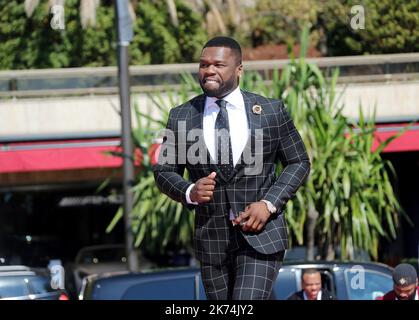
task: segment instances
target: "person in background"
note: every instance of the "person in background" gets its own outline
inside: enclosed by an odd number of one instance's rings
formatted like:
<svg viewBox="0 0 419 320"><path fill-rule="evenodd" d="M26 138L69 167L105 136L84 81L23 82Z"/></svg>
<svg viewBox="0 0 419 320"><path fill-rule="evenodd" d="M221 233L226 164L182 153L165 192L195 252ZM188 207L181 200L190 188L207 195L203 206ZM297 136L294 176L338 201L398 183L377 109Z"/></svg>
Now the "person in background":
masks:
<svg viewBox="0 0 419 320"><path fill-rule="evenodd" d="M387 293L382 297L377 298L377 300L418 300L419 292L417 273L414 267L410 264L402 263L397 266L394 270L393 275L393 289Z"/></svg>
<svg viewBox="0 0 419 320"><path fill-rule="evenodd" d="M336 300L336 297L332 294L326 289L322 289L322 285L321 276L320 272L315 269L311 268L305 270L302 272L301 283L303 290L296 292L289 297L288 300Z"/></svg>

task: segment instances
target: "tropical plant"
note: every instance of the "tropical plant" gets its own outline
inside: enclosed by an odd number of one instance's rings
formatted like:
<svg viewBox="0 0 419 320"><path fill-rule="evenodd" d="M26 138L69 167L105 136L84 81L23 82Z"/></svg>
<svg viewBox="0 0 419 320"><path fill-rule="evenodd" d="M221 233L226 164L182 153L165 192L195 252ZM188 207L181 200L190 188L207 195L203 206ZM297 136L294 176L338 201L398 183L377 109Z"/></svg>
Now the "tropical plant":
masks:
<svg viewBox="0 0 419 320"><path fill-rule="evenodd" d="M281 75L276 71L273 72L271 85L266 85L259 74L255 74L244 86L270 96L284 100L292 117L304 140L312 162L312 169L309 179L287 206L287 218L292 236L299 245L308 245L309 258L313 258L313 247L316 243L322 258L333 259L339 249L343 258L352 258L356 249L366 250L373 258L378 259L379 237L390 237L395 238L401 209L391 185L389 173L395 174L390 162L381 160L380 153L397 135L383 141L375 151L372 150L375 127L375 119L373 114L367 122L360 107L358 123L352 121L342 114L343 106L339 106L335 89L338 77L338 70L334 71L330 79L326 79L318 67L304 59L307 48L308 29L304 28L301 41L301 56L297 61L291 56L291 63L283 69Z"/></svg>
<svg viewBox="0 0 419 320"><path fill-rule="evenodd" d="M167 88L164 94L160 93L149 95L151 104L141 108L136 104L134 106L138 127L132 131L135 148L140 149L142 156L141 168L136 178L138 182L133 188L134 194L134 203L131 215L133 231L135 235L135 246L140 247L149 254L163 254L170 250L177 250L186 249L192 253L193 221L193 214L181 204L172 200L158 190L154 180L153 169L153 154L149 152L159 138L160 130L165 127L170 107L180 104L188 99L186 88L181 88L178 92ZM106 231L110 233L123 216L122 206L117 212ZM151 114L156 114L156 110L160 113L152 118Z"/></svg>

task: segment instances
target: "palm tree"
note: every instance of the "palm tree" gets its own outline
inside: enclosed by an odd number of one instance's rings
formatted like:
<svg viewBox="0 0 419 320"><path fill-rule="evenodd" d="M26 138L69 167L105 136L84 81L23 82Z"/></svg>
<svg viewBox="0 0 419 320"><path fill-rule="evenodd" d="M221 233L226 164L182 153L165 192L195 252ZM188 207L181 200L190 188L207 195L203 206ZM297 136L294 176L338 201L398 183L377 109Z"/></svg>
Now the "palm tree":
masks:
<svg viewBox="0 0 419 320"><path fill-rule="evenodd" d="M83 30L91 26L96 26L96 13L98 8L100 4L100 0L80 0L80 19ZM25 0L25 5L24 3L25 10L27 17L31 17L34 11L39 4L40 0ZM65 0L48 0L47 12L49 12L51 7L55 5L59 5L64 6L65 4ZM129 11L132 19L134 20L135 18L134 3L135 5L136 1L130 1ZM166 0L169 2L174 2L170 0Z"/></svg>
<svg viewBox="0 0 419 320"><path fill-rule="evenodd" d="M228 0L225 2L221 0L190 0L186 2L193 10L203 17L205 28L210 36L218 34L227 34L229 31L229 27L234 30L240 27L243 28L243 24L245 24L245 11L242 9L243 5L239 0Z"/></svg>

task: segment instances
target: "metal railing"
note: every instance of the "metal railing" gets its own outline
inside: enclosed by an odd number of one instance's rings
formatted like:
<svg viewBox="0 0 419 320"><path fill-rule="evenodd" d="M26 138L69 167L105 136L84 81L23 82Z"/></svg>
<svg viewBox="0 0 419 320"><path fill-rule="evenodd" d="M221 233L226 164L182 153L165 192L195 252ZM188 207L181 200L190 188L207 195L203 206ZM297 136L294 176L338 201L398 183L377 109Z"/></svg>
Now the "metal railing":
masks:
<svg viewBox="0 0 419 320"><path fill-rule="evenodd" d="M0 98L48 97L53 96L98 95L116 94L118 90L117 67L84 67L78 68L23 70L0 71ZM362 56L355 56L312 58L306 58L308 62L317 64L327 75L335 68L340 68L340 75L339 82L344 83L403 81L419 80L419 53L407 53L405 54L393 54ZM169 85L173 87L179 86L183 73L190 73L195 76L198 68L197 63L189 63L185 64L175 64L136 66L130 66L131 83L133 92L149 92L163 90ZM286 65L290 63L289 59L277 60L249 61L244 62L245 70L259 72L263 75L268 75L271 70L277 69L281 70Z"/></svg>

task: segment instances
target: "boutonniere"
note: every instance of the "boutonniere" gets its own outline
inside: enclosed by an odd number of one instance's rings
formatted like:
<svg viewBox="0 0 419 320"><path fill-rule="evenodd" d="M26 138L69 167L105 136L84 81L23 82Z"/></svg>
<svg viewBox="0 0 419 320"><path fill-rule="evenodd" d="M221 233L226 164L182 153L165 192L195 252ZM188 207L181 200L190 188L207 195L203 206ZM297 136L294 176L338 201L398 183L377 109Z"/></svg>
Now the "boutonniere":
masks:
<svg viewBox="0 0 419 320"><path fill-rule="evenodd" d="M253 113L256 114L260 115L262 111L263 110L261 106L256 104L257 105L253 105L252 110Z"/></svg>

